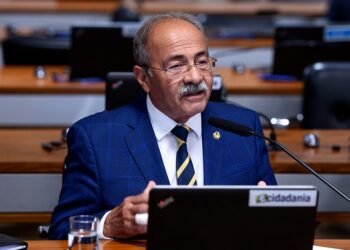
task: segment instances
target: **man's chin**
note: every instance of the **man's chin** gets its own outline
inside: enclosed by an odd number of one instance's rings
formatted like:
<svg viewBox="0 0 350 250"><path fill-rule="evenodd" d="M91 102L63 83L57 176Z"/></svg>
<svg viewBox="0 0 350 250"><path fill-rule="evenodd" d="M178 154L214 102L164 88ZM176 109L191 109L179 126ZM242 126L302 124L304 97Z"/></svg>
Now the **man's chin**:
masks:
<svg viewBox="0 0 350 250"><path fill-rule="evenodd" d="M206 92L202 92L202 93L198 95L184 96L182 98L182 110L190 117L202 112L205 108L208 102L209 96L207 96Z"/></svg>
<svg viewBox="0 0 350 250"><path fill-rule="evenodd" d="M197 103L187 103L182 106L181 111L182 109L181 115L180 115L175 119L174 120L180 123L184 123L188 121L187 120L196 115L204 111L204 110L206 106L207 102L201 102Z"/></svg>
<svg viewBox="0 0 350 250"><path fill-rule="evenodd" d="M186 112L189 116L193 116L197 114L202 112L205 108L207 104L207 101L203 100L200 102L191 102L186 108L187 112Z"/></svg>

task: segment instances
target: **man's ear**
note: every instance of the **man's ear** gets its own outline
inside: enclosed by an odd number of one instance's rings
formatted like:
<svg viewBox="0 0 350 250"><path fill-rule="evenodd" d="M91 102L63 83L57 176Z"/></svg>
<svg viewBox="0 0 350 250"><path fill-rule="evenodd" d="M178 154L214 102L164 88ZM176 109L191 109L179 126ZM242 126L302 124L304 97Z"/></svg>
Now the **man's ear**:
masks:
<svg viewBox="0 0 350 250"><path fill-rule="evenodd" d="M136 79L139 83L144 91L147 93L149 92L149 80L147 74L143 68L137 65L135 65L134 68L134 75Z"/></svg>

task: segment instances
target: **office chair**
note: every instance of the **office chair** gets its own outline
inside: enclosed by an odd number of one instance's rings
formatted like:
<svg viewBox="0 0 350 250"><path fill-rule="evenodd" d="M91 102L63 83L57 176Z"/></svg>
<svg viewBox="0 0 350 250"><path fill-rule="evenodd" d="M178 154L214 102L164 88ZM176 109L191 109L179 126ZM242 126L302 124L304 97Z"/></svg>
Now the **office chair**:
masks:
<svg viewBox="0 0 350 250"><path fill-rule="evenodd" d="M304 72L303 112L304 118L302 124L303 128L315 128L319 129L336 128L350 128L350 62L319 62L307 67Z"/></svg>
<svg viewBox="0 0 350 250"><path fill-rule="evenodd" d="M134 77L134 74L131 72L109 72L106 77L105 98L105 110L111 110L119 107L130 102L145 93Z"/></svg>
<svg viewBox="0 0 350 250"><path fill-rule="evenodd" d="M65 37L37 36L24 36L15 35L7 37L2 43L3 53L3 61L5 65L68 65L70 58L70 42L69 38Z"/></svg>

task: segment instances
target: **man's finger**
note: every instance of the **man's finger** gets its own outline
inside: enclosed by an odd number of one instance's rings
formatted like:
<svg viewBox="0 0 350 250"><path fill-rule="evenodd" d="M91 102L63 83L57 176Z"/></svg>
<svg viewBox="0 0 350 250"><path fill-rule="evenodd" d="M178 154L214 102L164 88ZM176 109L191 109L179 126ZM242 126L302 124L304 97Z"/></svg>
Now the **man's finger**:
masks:
<svg viewBox="0 0 350 250"><path fill-rule="evenodd" d="M148 212L148 203L140 203L136 204L132 207L131 207L129 211L133 214L141 213L145 213Z"/></svg>
<svg viewBox="0 0 350 250"><path fill-rule="evenodd" d="M148 203L149 194L150 190L154 188L156 185L154 181L150 181L142 193L138 195L134 196L131 197L131 201L133 204L142 203Z"/></svg>
<svg viewBox="0 0 350 250"><path fill-rule="evenodd" d="M156 186L156 183L154 181L150 181L145 189L142 194L145 195L147 195L148 198L149 194L149 193L151 190L152 189Z"/></svg>

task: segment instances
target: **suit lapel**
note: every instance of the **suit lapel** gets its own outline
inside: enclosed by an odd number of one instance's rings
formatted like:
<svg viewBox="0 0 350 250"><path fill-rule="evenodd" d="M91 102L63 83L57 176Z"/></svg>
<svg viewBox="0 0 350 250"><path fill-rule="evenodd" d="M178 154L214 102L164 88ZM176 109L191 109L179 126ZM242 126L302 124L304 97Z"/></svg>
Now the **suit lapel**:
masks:
<svg viewBox="0 0 350 250"><path fill-rule="evenodd" d="M161 185L169 185L169 181L164 166L159 149L156 138L151 125L146 108L145 101L137 109L138 111L141 107L141 112L137 112L135 117L137 117L134 122L130 122L128 125L132 128L131 132L125 136L126 142L130 151L131 156L135 159L140 171L145 178L147 182L152 180Z"/></svg>
<svg viewBox="0 0 350 250"><path fill-rule="evenodd" d="M203 150L203 154L204 160L203 158L204 170L204 185L212 185L219 184L224 150L223 142L222 138L214 137L214 133L218 131L212 126L208 124L208 118L213 115L210 111L210 108L207 108L202 114L202 130Z"/></svg>

